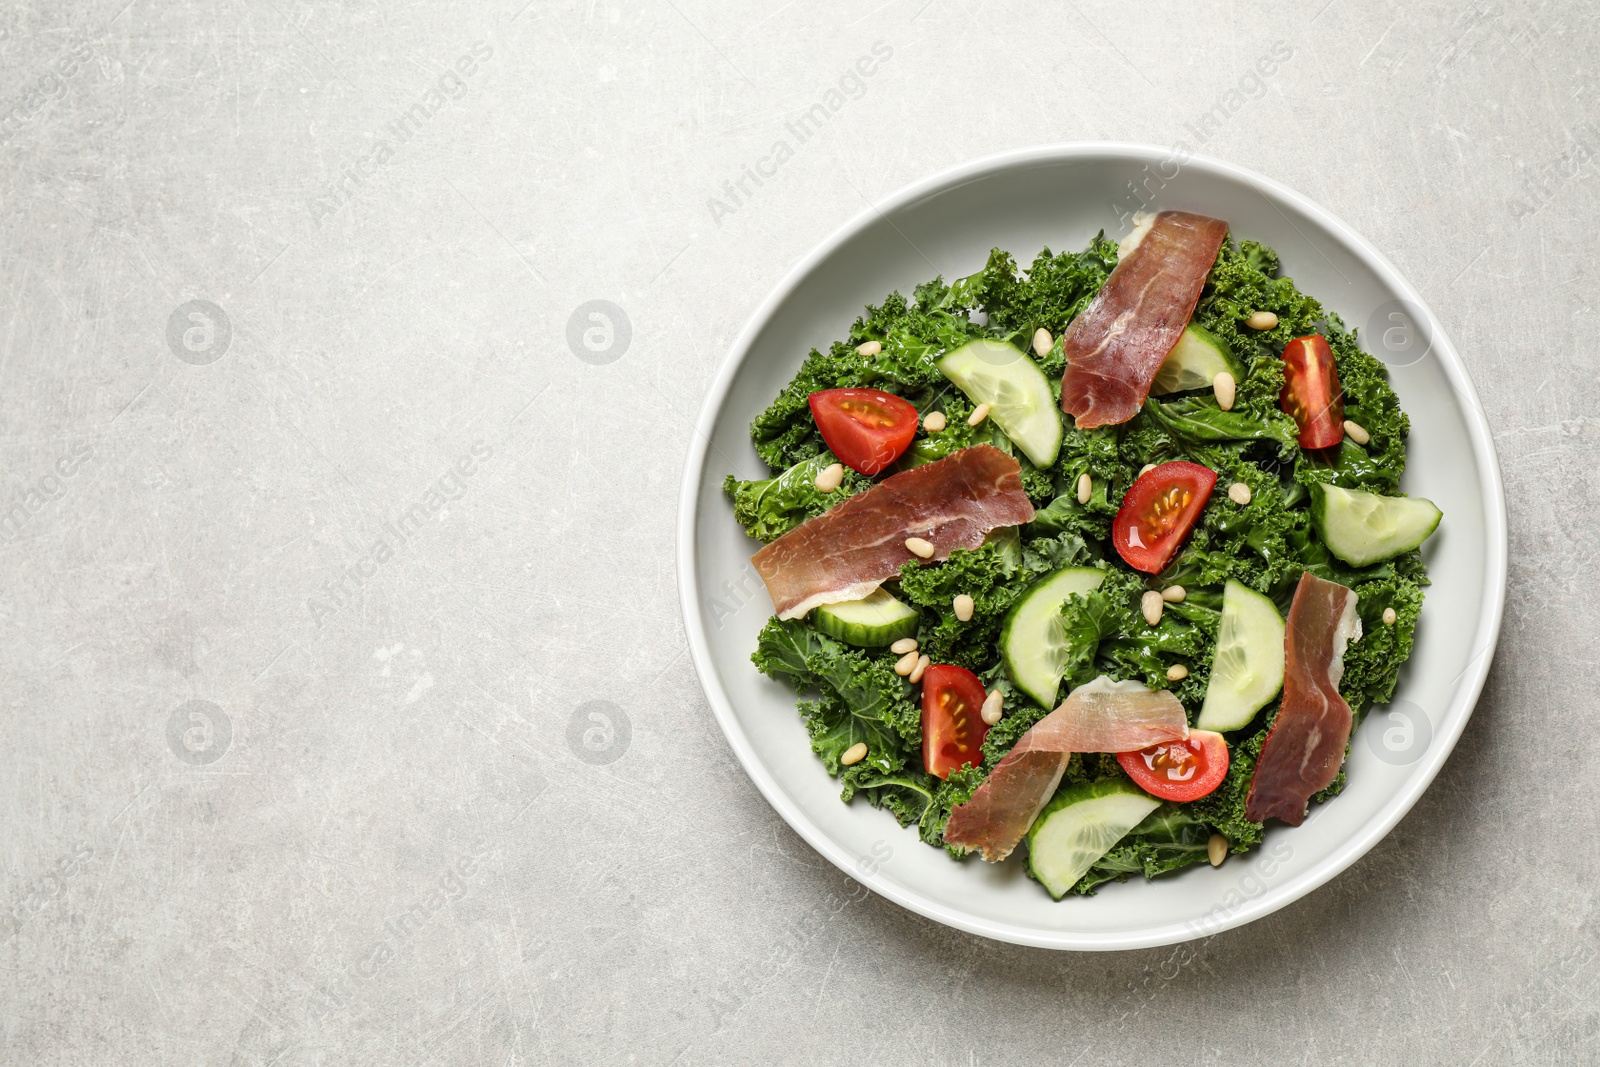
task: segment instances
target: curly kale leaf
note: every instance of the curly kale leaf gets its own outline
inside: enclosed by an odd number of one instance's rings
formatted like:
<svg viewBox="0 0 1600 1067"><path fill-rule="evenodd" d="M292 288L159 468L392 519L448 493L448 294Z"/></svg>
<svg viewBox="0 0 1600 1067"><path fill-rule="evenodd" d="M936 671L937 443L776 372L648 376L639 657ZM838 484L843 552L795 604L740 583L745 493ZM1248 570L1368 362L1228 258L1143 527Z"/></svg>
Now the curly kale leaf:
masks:
<svg viewBox="0 0 1600 1067"><path fill-rule="evenodd" d="M1046 328L1058 342L1039 362L1047 376L1059 378L1066 364L1059 339L1068 324L1087 307L1117 264L1117 243L1106 239L1102 231L1083 252L1052 254L1048 248L1038 253L1025 278L1003 285L992 280L984 293L983 307L988 311L990 330L1020 338L1019 347L1027 348L1036 329ZM990 263L996 263L992 253Z"/></svg>
<svg viewBox="0 0 1600 1067"><path fill-rule="evenodd" d="M911 700L912 686L893 672L894 656L884 653L874 657L821 634L803 621L771 619L761 632L752 661L762 673L788 682L800 691L820 691L821 699L800 705L814 750L830 774L840 778L847 801L867 778L906 774L909 765L917 775L921 773L920 758L913 758L920 748L920 708ZM866 742L868 756L848 769L839 762L844 751L858 742Z"/></svg>
<svg viewBox="0 0 1600 1067"><path fill-rule="evenodd" d="M1167 605L1158 624L1152 627L1140 612L1140 599L1146 587L1139 577L1119 569L1109 570L1096 590L1069 597L1062 609L1062 631L1067 652L1064 680L1069 689L1104 674L1116 679L1135 679L1153 689L1171 689L1185 705L1198 706L1204 695L1210 656L1220 618L1219 611L1196 600ZM1166 678L1169 667L1182 662L1191 673L1176 683Z"/></svg>
<svg viewBox="0 0 1600 1067"><path fill-rule="evenodd" d="M870 387L906 397L922 409L947 385L936 364L939 355L985 333L982 327L968 319L966 309L949 310L934 306L948 291L938 280L918 289L920 300L914 304L896 292L878 306L868 306L866 315L856 321L847 340L833 343L825 353L813 348L796 375L767 409L753 420L750 432L758 454L775 473L824 451L826 447L808 411L809 394L831 388ZM857 348L868 341L879 341L882 351L874 355L862 355Z"/></svg>
<svg viewBox="0 0 1600 1067"><path fill-rule="evenodd" d="M871 486L869 479L847 468L841 487L828 494L816 488L815 480L822 470L837 461L831 453L824 451L789 468L774 478L742 481L729 474L722 487L734 504L735 518L751 537L766 542L772 541L807 519L821 514L843 499Z"/></svg>
<svg viewBox="0 0 1600 1067"><path fill-rule="evenodd" d="M1334 354L1344 400L1344 416L1367 430L1372 440L1363 447L1346 438L1331 456L1306 453L1295 474L1303 484L1319 481L1391 495L1397 494L1405 465L1405 445L1410 423L1389 383L1386 369L1380 361L1360 349L1354 333L1345 329L1338 317L1331 314L1323 331Z"/></svg>
<svg viewBox="0 0 1600 1067"><path fill-rule="evenodd" d="M1002 618L1019 594L1019 584L1011 580L1018 568L1019 556L1007 539L1000 539L974 550L956 550L943 562L908 560L900 570L900 592L903 598L922 610L923 618L918 637L922 651L935 662L948 663L978 671L994 662ZM965 623L956 618L952 605L955 596L964 593L972 597L975 606L972 618Z"/></svg>
<svg viewBox="0 0 1600 1067"><path fill-rule="evenodd" d="M1263 728L1245 740L1230 745L1230 765L1223 782L1215 791L1205 797L1186 805L1191 815L1204 822L1228 839L1231 852L1244 852L1261 842L1264 825L1250 820L1245 815L1245 804L1251 779L1268 727Z"/></svg>
<svg viewBox="0 0 1600 1067"><path fill-rule="evenodd" d="M1188 590L1218 592L1229 577L1274 598L1291 593L1306 564L1298 550L1309 536L1309 517L1304 508L1294 508L1279 478L1236 454L1220 450L1205 457L1219 476L1218 486L1189 541L1161 576L1163 584L1181 584ZM1245 505L1235 504L1222 487L1239 481L1251 488L1251 500Z"/></svg>
<svg viewBox="0 0 1600 1067"><path fill-rule="evenodd" d="M1346 649L1345 670L1339 689L1359 721L1371 706L1388 703L1392 699L1401 667L1411 655L1416 627L1424 597L1423 590L1415 581L1396 576L1358 583L1353 587L1358 596L1357 610L1362 624L1362 637ZM1396 612L1393 624L1383 623L1383 612L1390 607Z"/></svg>
<svg viewBox="0 0 1600 1067"><path fill-rule="evenodd" d="M1279 266L1277 254L1255 241L1225 241L1195 311L1194 320L1227 343L1233 353L1250 367L1259 359L1275 358L1289 340L1313 332L1323 315L1320 303L1301 292L1290 278L1276 276ZM1244 321L1255 311L1270 311L1278 316L1278 324L1270 331L1256 331L1246 326Z"/></svg>

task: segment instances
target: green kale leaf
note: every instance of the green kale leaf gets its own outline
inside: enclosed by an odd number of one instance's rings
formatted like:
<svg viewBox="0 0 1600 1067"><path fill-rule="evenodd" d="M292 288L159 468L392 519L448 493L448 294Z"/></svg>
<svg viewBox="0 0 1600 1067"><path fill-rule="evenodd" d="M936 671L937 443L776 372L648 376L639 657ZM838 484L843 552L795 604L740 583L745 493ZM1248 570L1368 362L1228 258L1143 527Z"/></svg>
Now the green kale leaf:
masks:
<svg viewBox="0 0 1600 1067"><path fill-rule="evenodd" d="M836 461L831 453L825 451L808 459L802 460L773 478L741 481L729 474L722 487L734 504L735 518L751 537L769 543L809 518L819 515L840 501L870 486L871 480L846 467L844 480L839 489L827 494L816 488L815 480L822 470Z"/></svg>

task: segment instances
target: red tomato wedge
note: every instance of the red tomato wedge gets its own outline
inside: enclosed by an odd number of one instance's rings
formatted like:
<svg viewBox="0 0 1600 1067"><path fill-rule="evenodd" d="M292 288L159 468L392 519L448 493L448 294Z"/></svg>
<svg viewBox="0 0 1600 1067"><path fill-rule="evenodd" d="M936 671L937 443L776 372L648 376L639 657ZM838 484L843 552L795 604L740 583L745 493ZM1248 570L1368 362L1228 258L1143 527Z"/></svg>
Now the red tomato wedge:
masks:
<svg viewBox="0 0 1600 1067"><path fill-rule="evenodd" d="M1186 461L1174 461L1157 466L1136 479L1126 495L1112 525L1112 539L1118 553L1130 567L1145 573L1156 574L1163 570L1182 546L1206 506L1217 480L1217 474L1207 467Z"/></svg>
<svg viewBox="0 0 1600 1067"><path fill-rule="evenodd" d="M813 417L828 447L843 464L868 477L879 473L900 457L910 445L915 435L919 419L916 407L902 398L872 389L842 388L811 393L808 399Z"/></svg>
<svg viewBox="0 0 1600 1067"><path fill-rule="evenodd" d="M983 685L973 672L959 666L936 664L926 668L922 682L923 762L928 772L942 779L969 763L976 766L982 763L981 746L988 730L980 715L986 693Z"/></svg>
<svg viewBox="0 0 1600 1067"><path fill-rule="evenodd" d="M1299 429L1298 442L1303 449L1318 449L1339 446L1344 436L1343 396L1333 355L1326 339L1322 335L1315 334L1291 340L1284 349L1285 383L1280 396L1281 409L1294 418Z"/></svg>
<svg viewBox="0 0 1600 1067"><path fill-rule="evenodd" d="M1229 764L1229 752L1222 734L1201 730L1191 730L1187 739L1162 743L1137 751L1116 754L1119 764L1140 788L1155 797L1174 802L1185 802L1199 799L1213 792L1225 778Z"/></svg>

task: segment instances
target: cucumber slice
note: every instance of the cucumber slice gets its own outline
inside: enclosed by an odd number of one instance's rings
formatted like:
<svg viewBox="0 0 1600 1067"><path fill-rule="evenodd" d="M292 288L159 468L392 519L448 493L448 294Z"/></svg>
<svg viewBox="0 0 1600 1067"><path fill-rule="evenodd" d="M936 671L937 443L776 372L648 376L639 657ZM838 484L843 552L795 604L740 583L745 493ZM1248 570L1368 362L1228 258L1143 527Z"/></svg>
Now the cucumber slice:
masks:
<svg viewBox="0 0 1600 1067"><path fill-rule="evenodd" d="M1387 497L1365 491L1344 489L1325 484L1315 488L1312 503L1312 521L1320 538L1334 556L1353 566L1365 566L1388 559L1420 546L1436 529L1443 514L1430 500L1414 497Z"/></svg>
<svg viewBox="0 0 1600 1067"><path fill-rule="evenodd" d="M1124 836L1160 806L1161 802L1125 780L1113 778L1069 787L1061 792L1042 810L1028 833L1030 871L1058 901L1079 879Z"/></svg>
<svg viewBox="0 0 1600 1067"><path fill-rule="evenodd" d="M1065 635L1061 625L1061 608L1070 596L1089 592L1098 587L1106 572L1095 568L1071 567L1050 574L1026 590L1008 612L1003 624L999 645L1008 673L1017 686L1047 710L1054 708L1065 665L1066 653Z"/></svg>
<svg viewBox="0 0 1600 1067"><path fill-rule="evenodd" d="M1285 623L1271 599L1231 579L1225 585L1222 613L1208 687L1195 728L1219 732L1238 729L1248 724L1258 711L1275 697L1283 685L1285 666Z"/></svg>
<svg viewBox="0 0 1600 1067"><path fill-rule="evenodd" d="M938 363L940 371L975 403L990 404L990 417L1025 454L1035 466L1047 467L1057 459L1064 430L1057 396L1041 369L1015 346L999 341L977 340L946 354Z"/></svg>
<svg viewBox="0 0 1600 1067"><path fill-rule="evenodd" d="M1233 375L1236 381L1243 379L1243 369L1223 341L1199 325L1190 323L1166 358L1152 383L1151 393L1160 395L1190 390L1210 388L1217 374L1225 371Z"/></svg>
<svg viewBox="0 0 1600 1067"><path fill-rule="evenodd" d="M852 645L863 647L886 646L902 638L916 636L920 613L880 588L864 599L817 606L815 617L816 630Z"/></svg>

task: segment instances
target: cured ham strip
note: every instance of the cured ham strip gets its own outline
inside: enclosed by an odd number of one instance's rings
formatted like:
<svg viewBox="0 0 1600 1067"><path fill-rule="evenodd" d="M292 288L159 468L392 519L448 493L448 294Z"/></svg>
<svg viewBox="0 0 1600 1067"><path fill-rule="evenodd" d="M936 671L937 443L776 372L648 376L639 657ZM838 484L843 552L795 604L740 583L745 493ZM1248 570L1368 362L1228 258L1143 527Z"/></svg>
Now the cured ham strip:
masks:
<svg viewBox="0 0 1600 1067"><path fill-rule="evenodd" d="M1259 823L1273 816L1296 827L1304 820L1310 797L1332 783L1342 763L1352 727L1352 711L1337 689L1344 671L1344 654L1349 642L1361 636L1361 625L1356 613L1358 596L1350 588L1303 573L1288 615L1285 643L1285 682L1281 707L1262 745L1246 799L1246 818Z"/></svg>
<svg viewBox="0 0 1600 1067"><path fill-rule="evenodd" d="M1022 487L1018 462L991 445L978 445L893 476L805 522L757 552L751 559L767 587L779 619L799 618L818 605L865 598L885 580L897 576L902 564L913 557L904 542L916 536L933 544L933 559L946 559L953 550L978 548L990 530L1032 521L1035 512Z"/></svg>
<svg viewBox="0 0 1600 1067"><path fill-rule="evenodd" d="M1136 682L1112 683L1103 676L1073 691L1066 700L1027 731L966 802L953 809L943 836L946 843L980 851L987 862L1000 862L1012 852L1057 788L1072 752L1130 752L1187 736L1186 716L1179 700L1169 691L1152 691Z"/></svg>
<svg viewBox="0 0 1600 1067"><path fill-rule="evenodd" d="M1094 300L1066 329L1062 341L1068 363L1062 382L1061 406L1083 428L1124 423L1139 413L1160 367L1186 328L1229 226L1221 220L1179 211L1158 212L1137 244L1119 262Z"/></svg>

